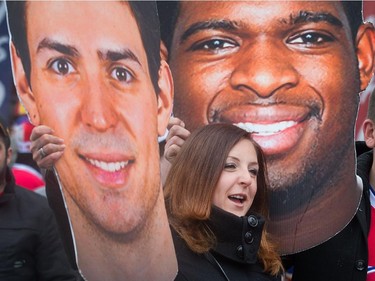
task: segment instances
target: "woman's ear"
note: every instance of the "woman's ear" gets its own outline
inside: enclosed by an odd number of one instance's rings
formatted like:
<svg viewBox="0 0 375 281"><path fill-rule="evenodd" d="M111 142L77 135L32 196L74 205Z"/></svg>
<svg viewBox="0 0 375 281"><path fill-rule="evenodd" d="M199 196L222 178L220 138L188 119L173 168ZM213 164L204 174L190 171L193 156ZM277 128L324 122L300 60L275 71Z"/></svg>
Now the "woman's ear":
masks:
<svg viewBox="0 0 375 281"><path fill-rule="evenodd" d="M22 104L25 108L27 112L30 121L34 126L40 125L40 119L34 95L32 91L23 66L21 59L17 53L16 49L13 43L11 43L11 57L13 73L14 81L18 96Z"/></svg>

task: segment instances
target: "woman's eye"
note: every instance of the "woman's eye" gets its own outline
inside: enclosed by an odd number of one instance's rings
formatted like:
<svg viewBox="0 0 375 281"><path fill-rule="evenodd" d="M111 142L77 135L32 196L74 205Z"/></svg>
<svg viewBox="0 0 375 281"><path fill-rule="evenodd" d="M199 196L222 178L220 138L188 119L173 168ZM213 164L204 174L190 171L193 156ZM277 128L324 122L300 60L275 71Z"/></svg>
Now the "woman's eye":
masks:
<svg viewBox="0 0 375 281"><path fill-rule="evenodd" d="M59 58L61 59L59 59L54 60L50 65L50 68L55 72L58 74L63 75L67 75L75 71L74 67L72 65L68 60Z"/></svg>
<svg viewBox="0 0 375 281"><path fill-rule="evenodd" d="M233 163L226 163L224 166L225 169L235 169L236 167L237 166Z"/></svg>
<svg viewBox="0 0 375 281"><path fill-rule="evenodd" d="M258 170L256 169L249 169L249 171L250 175L255 176L259 175L258 174Z"/></svg>
<svg viewBox="0 0 375 281"><path fill-rule="evenodd" d="M213 39L211 40L210 40L194 44L191 48L193 51L196 50L203 50L216 51L224 49L233 48L239 45L235 43L227 40L219 39Z"/></svg>
<svg viewBox="0 0 375 281"><path fill-rule="evenodd" d="M308 33L301 34L297 36L293 36L292 38L288 40L288 43L293 44L301 44L310 46L313 45L320 45L325 43L334 41L333 37L328 35L316 32L306 32Z"/></svg>
<svg viewBox="0 0 375 281"><path fill-rule="evenodd" d="M111 72L111 77L121 82L129 82L133 77L131 73L126 69L122 67L115 67Z"/></svg>

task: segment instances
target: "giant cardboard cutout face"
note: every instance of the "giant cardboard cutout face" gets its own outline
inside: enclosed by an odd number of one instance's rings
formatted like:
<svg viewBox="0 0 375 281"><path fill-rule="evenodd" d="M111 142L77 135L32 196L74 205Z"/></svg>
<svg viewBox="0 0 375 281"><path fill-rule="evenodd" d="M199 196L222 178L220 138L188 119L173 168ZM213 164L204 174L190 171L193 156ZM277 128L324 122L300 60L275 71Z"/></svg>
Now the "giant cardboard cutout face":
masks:
<svg viewBox="0 0 375 281"><path fill-rule="evenodd" d="M355 214L363 191L355 176L354 130L360 90L365 89L372 76L374 30L368 25L361 25L357 34L352 34L347 16L341 2L298 2L294 1L262 2L195 2L180 2L169 50L169 60L175 81L176 92L174 114L182 119L191 131L201 125L216 122L226 122L239 125L251 131L266 153L269 167L271 198L271 231L279 237L282 253L293 253L312 247L328 239L342 229ZM66 141L67 149L57 167L68 205L108 234L137 233L160 194L155 179L159 179L157 162L147 160L157 158L156 135L163 133L170 108L169 95L163 90L156 100L138 27L128 6L116 2L106 3L105 7L92 1L81 4L67 2L45 3L29 3L27 22L35 28L27 28L31 69L29 81L14 47L12 47L14 73L19 94L29 113L33 124L48 124ZM162 66L160 84L172 85L167 80L166 68ZM31 11L42 5L44 16L33 17ZM86 5L91 8L64 9L70 5Z"/></svg>
<svg viewBox="0 0 375 281"><path fill-rule="evenodd" d="M155 147L157 132L157 100L148 71L146 55L139 32L128 32L137 30L137 26L129 8L120 3L107 7L104 12L99 13L103 7L97 4L79 6L63 2L59 4L41 3L30 3L27 9L28 43L31 63L30 92L20 95L36 124L45 124L55 129L56 133L64 139L67 145L63 158L56 165L62 183L79 208L84 209L95 222L114 232L128 231L138 223L155 203L159 190L159 182L154 180L151 185L147 181L159 174L157 161L148 162L148 158L157 159ZM97 20L90 22L91 28L87 28L87 18L78 16L85 10L85 14L97 16ZM106 23L109 13L114 21L126 25L126 29L119 24L115 26ZM68 13L77 19L73 21L65 20ZM137 112L150 112L151 114L137 114ZM137 122L132 121L137 115ZM150 130L143 130L147 125Z"/></svg>
<svg viewBox="0 0 375 281"><path fill-rule="evenodd" d="M29 79L16 45L11 44L14 74L19 96L25 106L34 125L44 124L52 128L56 135L64 139L66 146L63 157L55 164L66 202L76 240L79 264L90 264L85 258L80 259L91 239L82 235L91 231L107 239L131 243L139 237L145 237L154 215L158 214L168 234L169 230L164 210L160 179L157 136L164 133L171 110L172 87L169 70L166 64L162 62L159 73L150 73L149 61L137 22L130 5L125 2L30 2L26 4L26 33L30 67ZM152 83L152 75L160 76L157 90ZM172 270L175 275L172 256ZM173 247L170 239L168 247ZM157 40L156 47L161 43Z"/></svg>
<svg viewBox="0 0 375 281"><path fill-rule="evenodd" d="M372 51L373 29L365 26L360 27L358 34L353 36L341 2L251 1L227 2L180 2L169 51L169 61L174 79L175 89L174 114L185 122L187 129L192 130L204 124L219 122L233 123L251 132L254 139L261 145L267 156L270 180L272 232L280 238L282 253L293 253L309 248L326 240L342 229L355 214L361 195L361 186L357 184L355 174L354 130L360 91L365 89L372 75L373 64Z"/></svg>

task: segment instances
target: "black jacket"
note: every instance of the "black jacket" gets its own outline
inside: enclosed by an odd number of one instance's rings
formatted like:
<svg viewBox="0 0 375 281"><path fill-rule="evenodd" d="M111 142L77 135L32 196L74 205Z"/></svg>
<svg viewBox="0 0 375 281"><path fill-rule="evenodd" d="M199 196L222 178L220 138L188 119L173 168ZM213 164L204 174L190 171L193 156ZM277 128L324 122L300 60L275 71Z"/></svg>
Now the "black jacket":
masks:
<svg viewBox="0 0 375 281"><path fill-rule="evenodd" d="M368 251L367 239L370 223L370 207L368 178L369 170L368 161L372 160L372 155L361 150L362 155L357 158L357 174L362 178L363 184L363 194L358 211L355 216L343 230L327 241L313 248L291 256L289 257L294 265L293 281L366 281L367 275ZM336 212L341 210L332 210Z"/></svg>
<svg viewBox="0 0 375 281"><path fill-rule="evenodd" d="M0 197L0 281L41 281L48 280L55 281L76 280L75 272L70 265L58 234L56 222L45 198L28 190L15 185L13 177L8 168L7 175L7 183L4 192Z"/></svg>
<svg viewBox="0 0 375 281"><path fill-rule="evenodd" d="M172 229L172 234L176 252L179 270L179 274L185 278L180 280L199 281L209 281L213 280L218 281L240 281L244 280L261 281L281 280L277 277L273 277L263 272L263 269L257 259L257 255L262 231L264 223L264 219L258 216L252 215L248 217L238 217L232 214L217 208L213 208L210 220L208 225L215 235L217 239L217 246L207 254L198 254L190 250L184 240Z"/></svg>
<svg viewBox="0 0 375 281"><path fill-rule="evenodd" d="M46 194L50 208L51 208L55 216L57 223L61 239L65 250L68 256L69 261L72 267L73 268L78 271L78 268L75 253L75 249L68 215L58 181L55 175L53 170L47 170L45 175L46 189Z"/></svg>
<svg viewBox="0 0 375 281"><path fill-rule="evenodd" d="M371 218L370 217L371 212L370 195L370 172L372 167L373 159L373 151L371 150L369 151L364 153L358 156L357 161L357 175L361 177L363 184L363 194L366 204L365 203L366 222L367 234L369 233L370 227Z"/></svg>

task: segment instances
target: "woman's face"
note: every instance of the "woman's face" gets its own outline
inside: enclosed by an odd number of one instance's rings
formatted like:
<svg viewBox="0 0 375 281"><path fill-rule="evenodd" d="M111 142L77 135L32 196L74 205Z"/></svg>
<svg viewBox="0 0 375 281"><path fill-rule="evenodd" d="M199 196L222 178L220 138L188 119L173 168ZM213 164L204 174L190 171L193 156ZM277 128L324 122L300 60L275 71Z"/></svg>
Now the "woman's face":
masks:
<svg viewBox="0 0 375 281"><path fill-rule="evenodd" d="M224 167L214 192L213 197L213 204L218 207L226 211L234 214L238 216L243 216L247 213L251 206L257 190L257 177L259 168L256 151L250 140L242 139L231 149L226 160Z"/></svg>

